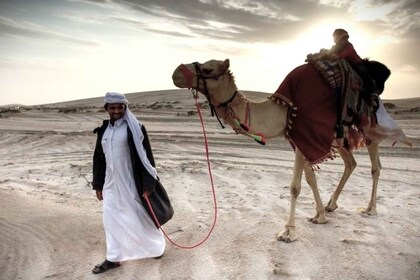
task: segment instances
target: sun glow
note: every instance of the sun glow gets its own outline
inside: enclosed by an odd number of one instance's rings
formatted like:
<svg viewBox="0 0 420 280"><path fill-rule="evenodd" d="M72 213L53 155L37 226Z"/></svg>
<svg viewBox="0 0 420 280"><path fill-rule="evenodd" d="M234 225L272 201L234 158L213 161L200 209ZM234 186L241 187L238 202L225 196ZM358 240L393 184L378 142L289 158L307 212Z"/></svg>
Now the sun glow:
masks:
<svg viewBox="0 0 420 280"><path fill-rule="evenodd" d="M369 33L363 30L359 25L347 21L337 20L330 20L320 22L301 32L294 37L288 38L288 41L277 44L273 43L261 44L254 44L251 46L247 46L248 51L247 56L247 63L252 59L252 65L257 69L263 69L267 75L258 75L258 88L255 88L255 77L249 75L249 71L247 65L241 65L241 60L236 60L233 67L237 69L237 80L240 84L248 89L271 92L276 89L278 85L286 75L296 67L305 63L307 54L319 52L321 48L328 49L334 45L332 34L336 28L343 28L349 32L350 36L350 40L358 53L362 58L369 57L374 57L375 42L371 38Z"/></svg>
<svg viewBox="0 0 420 280"><path fill-rule="evenodd" d="M338 28L343 28L349 33L350 37L349 41L353 44L356 50L362 58L370 55L373 50L374 43L371 39L370 34L361 28L358 24L346 21L338 20L327 20L319 23L308 29L298 36L293 44L293 48L294 52L299 52L304 54L317 52L323 48L331 48L334 44L332 36L333 31Z"/></svg>

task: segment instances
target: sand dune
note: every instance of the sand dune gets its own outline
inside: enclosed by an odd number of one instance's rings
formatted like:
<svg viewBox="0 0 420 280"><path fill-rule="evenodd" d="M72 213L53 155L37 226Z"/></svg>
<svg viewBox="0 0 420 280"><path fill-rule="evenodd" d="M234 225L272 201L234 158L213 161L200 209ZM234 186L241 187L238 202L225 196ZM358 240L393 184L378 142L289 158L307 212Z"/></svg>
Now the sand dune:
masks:
<svg viewBox="0 0 420 280"><path fill-rule="evenodd" d="M381 159L383 167L379 182L377 216L366 216L357 211L358 207L367 207L371 190L370 162L365 149L357 150L355 155L358 165L339 199L339 209L327 215L329 222L324 225L315 225L305 220L316 212L311 189L304 182L297 206L296 221L299 236L297 241L289 244L277 241L275 235L284 228L289 212L289 192L294 156L289 144L283 139L273 140L262 146L250 139L233 133L230 128L222 129L206 108L204 99L200 96L209 142L211 164L216 190L218 215L215 230L206 243L194 250L182 250L168 242L166 254L161 260L142 260L126 262L122 267L99 276L104 279L413 279L420 279L420 210L418 204L420 196L420 163L420 99L385 100L390 114L413 142L413 149L398 143L394 148L386 140L380 147ZM20 108L20 112L1 112L0 124L0 279L97 279L90 269L105 257L105 243L102 225L102 209L88 183L91 179L92 157L95 139L91 131L107 117L102 108L102 97ZM170 90L127 94L132 110L148 128L160 178L171 197L175 208L175 216L164 228L175 241L187 245L199 242L207 233L214 219L212 194L206 165L203 138L191 93L183 90ZM326 204L339 180L344 166L339 158L322 164L317 174L322 199ZM267 93L246 92L253 100L264 99Z"/></svg>

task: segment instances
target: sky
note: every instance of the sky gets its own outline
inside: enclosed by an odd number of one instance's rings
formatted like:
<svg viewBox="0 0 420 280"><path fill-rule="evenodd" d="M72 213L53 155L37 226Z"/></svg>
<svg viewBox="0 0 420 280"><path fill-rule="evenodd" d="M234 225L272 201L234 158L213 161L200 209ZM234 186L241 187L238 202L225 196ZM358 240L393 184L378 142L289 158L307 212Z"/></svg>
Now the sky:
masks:
<svg viewBox="0 0 420 280"><path fill-rule="evenodd" d="M213 59L221 60L230 59L230 67L239 89L273 93L288 73L304 62L307 54L317 52L322 48L329 48L333 45L332 32L337 28L345 28L350 35L350 40L361 57L379 61L388 66L392 72L381 98L386 99L420 97L420 1L408 0L198 0L0 0L0 105L11 104L36 105L103 96L108 90L126 93L175 89L171 79L173 71L180 63L203 62Z"/></svg>

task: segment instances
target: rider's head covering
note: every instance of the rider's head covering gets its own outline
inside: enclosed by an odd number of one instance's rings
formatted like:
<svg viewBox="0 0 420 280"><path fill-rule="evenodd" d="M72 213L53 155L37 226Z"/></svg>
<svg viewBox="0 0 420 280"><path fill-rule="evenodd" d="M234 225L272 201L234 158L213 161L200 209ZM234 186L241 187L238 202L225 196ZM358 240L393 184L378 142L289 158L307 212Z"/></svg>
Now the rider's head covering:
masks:
<svg viewBox="0 0 420 280"><path fill-rule="evenodd" d="M344 38L348 39L349 37L349 35L347 31L343 29L335 29L335 31L333 33L333 38L335 43L339 42L340 40Z"/></svg>

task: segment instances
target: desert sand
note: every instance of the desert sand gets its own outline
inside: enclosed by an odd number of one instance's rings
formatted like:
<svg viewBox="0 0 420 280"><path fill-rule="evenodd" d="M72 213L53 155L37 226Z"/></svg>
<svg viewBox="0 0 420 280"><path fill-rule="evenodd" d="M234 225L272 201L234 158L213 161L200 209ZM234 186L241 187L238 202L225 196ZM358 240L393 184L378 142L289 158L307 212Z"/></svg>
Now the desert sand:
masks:
<svg viewBox="0 0 420 280"><path fill-rule="evenodd" d="M415 145L411 148L398 143L392 148L392 142L384 141L380 148L382 167L378 189L377 216L367 216L358 211L358 207L366 207L371 194L371 179L370 162L365 148L354 152L358 165L338 200L339 208L327 215L328 223L319 226L306 220L315 214L314 199L309 186L303 181L297 207L296 220L298 240L291 243L277 241L277 232L282 231L289 215L290 201L289 187L294 157L289 143L284 139L273 139L263 146L249 138L236 134L229 128L222 129L204 102L202 108L209 145L211 167L217 198L217 219L215 228L207 241L195 249L181 249L168 242L165 255L161 260L149 259L124 262L121 267L99 275L91 274L91 268L105 258L105 239L102 224L102 206L90 188L93 149L96 137L92 132L108 116L102 109L102 97L36 106L23 107L15 111L2 112L0 120L0 279L250 279L420 279L420 106L420 98L393 100L385 100L389 113ZM131 109L148 129L159 175L173 202L175 216L163 228L176 243L189 246L201 241L207 234L214 220L214 206L205 154L204 138L191 93L185 90L169 90L127 94ZM317 174L318 183L323 202L327 203L341 176L343 169L342 161L338 158L321 164ZM265 99L264 93L245 92L253 100Z"/></svg>

